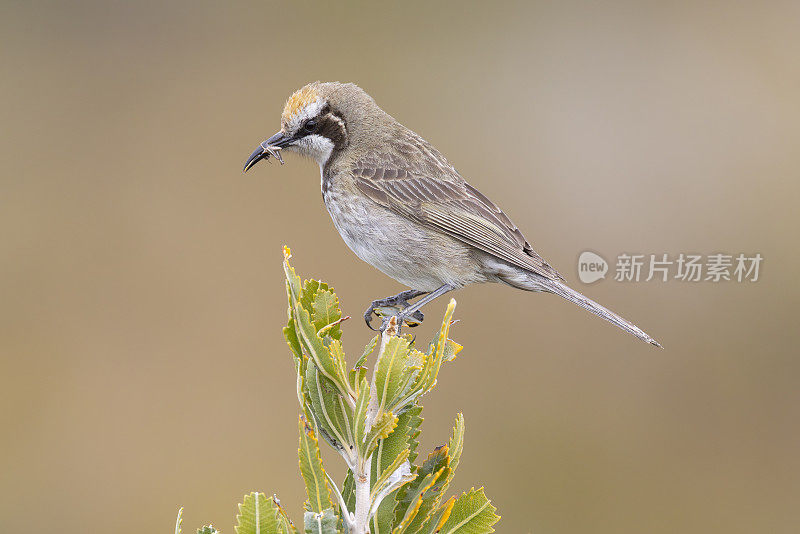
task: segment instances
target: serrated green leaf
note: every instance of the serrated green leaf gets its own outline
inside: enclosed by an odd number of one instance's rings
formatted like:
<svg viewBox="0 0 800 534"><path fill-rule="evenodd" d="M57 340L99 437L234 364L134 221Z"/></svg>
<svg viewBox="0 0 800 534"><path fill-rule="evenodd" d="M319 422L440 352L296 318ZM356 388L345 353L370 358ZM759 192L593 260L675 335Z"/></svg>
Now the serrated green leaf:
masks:
<svg viewBox="0 0 800 534"><path fill-rule="evenodd" d="M330 488L328 486L325 472L320 455L318 441L313 430L301 416L299 420L300 446L298 450L300 470L305 483L307 495L311 506L311 511L320 512L333 507Z"/></svg>
<svg viewBox="0 0 800 534"><path fill-rule="evenodd" d="M305 512L304 517L304 529L306 534L338 534L337 529L339 519L333 509L325 509L322 513L310 512Z"/></svg>
<svg viewBox="0 0 800 534"><path fill-rule="evenodd" d="M396 526L393 531L394 534L402 534L406 532L421 510L425 515L425 520L430 512L431 502L433 498L429 491L435 484L447 468L443 467L440 471L429 473L424 477L420 475L413 481L404 487L408 490L401 500L398 494L397 519Z"/></svg>
<svg viewBox="0 0 800 534"><path fill-rule="evenodd" d="M463 416L460 412L456 418L455 425L449 442L447 446L448 462L448 469L444 476L436 484L441 484L440 497L446 492L454 476L457 465L458 466L463 449L464 429L464 421Z"/></svg>
<svg viewBox="0 0 800 534"><path fill-rule="evenodd" d="M373 353L377 345L380 338L380 334L376 334L370 341L366 346L361 356L355 364L354 369L364 366L369 355Z"/></svg>
<svg viewBox="0 0 800 534"><path fill-rule="evenodd" d="M355 389L350 387L345 356L342 345L340 340L335 339L330 342L329 349L332 358L336 366L337 375L343 384L346 394L354 397L356 394Z"/></svg>
<svg viewBox="0 0 800 534"><path fill-rule="evenodd" d="M366 377L368 369L365 367L358 367L348 371L348 376L350 388L352 393L357 397L359 385L364 378Z"/></svg>
<svg viewBox="0 0 800 534"><path fill-rule="evenodd" d="M456 498L453 496L444 503L436 510L433 512L426 522L422 530L426 534L438 534L440 530L449 517L450 514L455 503Z"/></svg>
<svg viewBox="0 0 800 534"><path fill-rule="evenodd" d="M347 403L334 383L320 373L316 365L309 363L306 374L305 383L310 401L310 411L319 428L321 434L337 450L347 450L356 443L351 430L353 414L351 407Z"/></svg>
<svg viewBox="0 0 800 534"><path fill-rule="evenodd" d="M423 393L421 386L427 362L431 357L413 347L410 342L408 356L406 364L407 370L407 376L404 380L396 399L393 403L395 410L401 412L406 409L415 399Z"/></svg>
<svg viewBox="0 0 800 534"><path fill-rule="evenodd" d="M297 335L295 322L293 316L293 309L294 305L288 280L286 284L288 305L287 314L287 326L283 328L284 337L296 361L302 357L302 348L299 339Z"/></svg>
<svg viewBox="0 0 800 534"><path fill-rule="evenodd" d="M217 529L212 526L214 525L206 525L199 529L197 529L197 534L218 534L219 532Z"/></svg>
<svg viewBox="0 0 800 534"><path fill-rule="evenodd" d="M372 457L372 480L373 486L377 479L384 475L389 467L398 455L405 449L409 450L408 461L412 463L416 460L418 443L417 438L420 432L420 426L423 420L420 415L422 410L422 406L414 406L399 416L397 427L385 440L379 440L378 445ZM405 493L406 488L402 486L399 491L400 496Z"/></svg>
<svg viewBox="0 0 800 534"><path fill-rule="evenodd" d="M445 468L433 485L421 495L418 507L417 512L405 528L400 531L410 534L422 534L426 529L427 524L432 515L436 510L441 499L442 494L441 487L443 482L442 479L448 475L449 469Z"/></svg>
<svg viewBox="0 0 800 534"><path fill-rule="evenodd" d="M359 386L359 393L355 405L353 423L353 432L355 436L355 444L358 450L362 450L367 430L366 423L368 408L370 393L370 387L368 382L365 377Z"/></svg>
<svg viewBox="0 0 800 534"><path fill-rule="evenodd" d="M181 534L182 520L183 507L180 507L176 518L175 529L175 534Z"/></svg>
<svg viewBox="0 0 800 534"><path fill-rule="evenodd" d="M320 282L313 279L309 279L304 281L298 302L311 314L313 314L314 308L313 304L317 292L320 288Z"/></svg>
<svg viewBox="0 0 800 534"><path fill-rule="evenodd" d="M455 300L451 299L446 310L436 343L432 344L426 361L415 386L420 390L421 394L427 393L435 386L440 368L445 357L449 339L448 336L451 323L451 319L456 305Z"/></svg>
<svg viewBox="0 0 800 534"><path fill-rule="evenodd" d="M434 483L429 485L420 496L420 500L417 512L410 521L403 521L406 525L403 531L412 534L421 533L424 529L424 525L432 513L439 505L441 498L451 476L449 447L445 445L435 449L428 457L418 471L418 481L425 481L430 474L437 473ZM417 489L416 480L407 487L403 502L408 502L408 494L413 494Z"/></svg>
<svg viewBox="0 0 800 534"><path fill-rule="evenodd" d="M450 468L454 471L458 465L463 450L465 425L464 422L464 418L462 413L458 413L456 419L452 434L449 443L450 456L451 456Z"/></svg>
<svg viewBox="0 0 800 534"><path fill-rule="evenodd" d="M374 381L376 392L379 414L385 411L391 411L400 398L404 388L408 383L411 377L411 371L408 367L409 349L409 341L401 337L393 336L386 342L377 362Z"/></svg>
<svg viewBox="0 0 800 534"><path fill-rule="evenodd" d="M239 512L235 529L236 534L289 534L281 529L281 525L277 518L277 509L272 499L268 499L263 493L257 493L253 492L243 498L243 503L239 504Z"/></svg>
<svg viewBox="0 0 800 534"><path fill-rule="evenodd" d="M311 322L311 317L308 311L304 309L300 303L294 303L294 316L297 327L297 334L304 351L324 376L333 382L342 395L348 395L348 384L344 366L339 364L329 348L318 335L314 326Z"/></svg>
<svg viewBox="0 0 800 534"><path fill-rule="evenodd" d="M287 282L292 305L300 298L301 288L300 278L296 273L294 269L289 262L291 255L288 247L284 247L284 262L283 264L285 275Z"/></svg>
<svg viewBox="0 0 800 534"><path fill-rule="evenodd" d="M409 461L413 463L417 457L418 438L421 431L420 427L423 421L421 416L422 406L415 406L401 413L398 418L398 425L395 430L383 443L388 445L396 435L403 440L402 443L410 449ZM401 428L403 429L401 434Z"/></svg>
<svg viewBox="0 0 800 534"><path fill-rule="evenodd" d="M308 361L308 357L303 354L296 378L296 387L298 400L304 415L309 419L312 417L309 411L311 409L312 403L311 397L307 385Z"/></svg>
<svg viewBox="0 0 800 534"><path fill-rule="evenodd" d="M314 297L312 317L318 332L325 329L325 334L336 340L341 339L342 331L338 322L342 316L338 298L332 290L320 288Z"/></svg>
<svg viewBox="0 0 800 534"><path fill-rule="evenodd" d="M496 509L486 497L483 488L473 489L461 495L455 502L447 520L440 530L441 534L488 534L494 532L493 525L501 518L495 513Z"/></svg>
<svg viewBox="0 0 800 534"><path fill-rule="evenodd" d="M391 412L383 412L378 416L369 432L366 435L362 450L362 457L369 457L377 445L378 440L387 438L397 426L398 418Z"/></svg>

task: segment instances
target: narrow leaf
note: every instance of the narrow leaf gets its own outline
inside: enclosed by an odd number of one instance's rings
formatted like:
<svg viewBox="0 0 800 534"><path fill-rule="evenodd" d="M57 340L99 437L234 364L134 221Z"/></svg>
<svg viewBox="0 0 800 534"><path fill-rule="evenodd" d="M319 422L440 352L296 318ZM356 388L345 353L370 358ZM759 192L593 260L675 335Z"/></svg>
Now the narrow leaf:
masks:
<svg viewBox="0 0 800 534"><path fill-rule="evenodd" d="M463 450L465 425L464 424L464 418L462 413L457 413L456 420L449 443L449 447L451 459L450 466L452 470L455 470L459 462Z"/></svg>
<svg viewBox="0 0 800 534"><path fill-rule="evenodd" d="M433 487L446 468L442 468L441 470L435 473L430 473L424 477L419 477L412 483L414 491L409 491L404 500L398 503L398 510L405 513L393 531L394 534L401 534L407 532L408 527L417 516L423 504L426 500L426 492ZM426 504L425 510L426 512L428 507Z"/></svg>
<svg viewBox="0 0 800 534"><path fill-rule="evenodd" d="M326 477L330 487L332 488L332 492L336 499L336 502L339 508L338 509L340 517L343 516L347 516L349 519L349 508L342 494L339 490L335 482L326 471Z"/></svg>
<svg viewBox="0 0 800 534"><path fill-rule="evenodd" d="M272 501L277 511L277 515L276 515L279 525L279 531L283 534L296 534L297 530L293 523L289 518L279 501L276 495L272 495Z"/></svg>
<svg viewBox="0 0 800 534"><path fill-rule="evenodd" d="M324 468L320 456L318 441L313 430L301 415L299 419L300 446L298 450L300 470L306 486L306 490L312 511L319 513L333 506Z"/></svg>
<svg viewBox="0 0 800 534"><path fill-rule="evenodd" d="M448 340L448 336L452 317L456 304L455 300L451 299L446 310L437 341L431 348L430 354L424 370L423 380L421 384L422 393L427 393L435 386L439 371L444 358Z"/></svg>
<svg viewBox="0 0 800 534"><path fill-rule="evenodd" d="M366 376L368 370L366 367L360 366L348 371L348 376L350 388L352 393L357 397L358 393L358 387L361 382Z"/></svg>
<svg viewBox="0 0 800 534"><path fill-rule="evenodd" d="M426 522L432 513L438 506L445 488L451 476L449 447L445 445L434 450L419 469L419 480L433 473L437 474L435 482L426 488L421 495L417 513L407 525L404 532L417 534L423 531ZM410 493L414 489L413 483L406 489Z"/></svg>
<svg viewBox="0 0 800 534"><path fill-rule="evenodd" d="M181 534L182 519L183 507L180 507L176 518L175 529L175 534Z"/></svg>
<svg viewBox="0 0 800 534"><path fill-rule="evenodd" d="M449 499L438 509L431 514L422 531L426 534L435 534L439 533L444 524L448 519L456 500L455 495Z"/></svg>
<svg viewBox="0 0 800 534"><path fill-rule="evenodd" d="M287 326L283 328L283 333L287 343L291 350L293 356L296 360L302 357L302 349L296 330L296 325L293 316L293 310L294 304L289 283L287 280L286 284L288 305L287 314Z"/></svg>
<svg viewBox="0 0 800 534"><path fill-rule="evenodd" d="M321 435L336 449L344 455L349 455L350 447L355 444L350 430L353 413L350 407L344 401L336 385L330 380L321 374L315 364L308 364L305 383L310 401L310 411Z"/></svg>
<svg viewBox="0 0 800 534"><path fill-rule="evenodd" d="M346 474L345 479L342 485L342 497L349 511L355 511L355 485L354 480L353 473L349 468Z"/></svg>
<svg viewBox="0 0 800 534"><path fill-rule="evenodd" d="M283 265L289 291L290 298L292 302L292 306L300 297L301 289L300 279L289 262L291 255L288 247L284 247L284 261Z"/></svg>
<svg viewBox="0 0 800 534"><path fill-rule="evenodd" d="M391 412L384 412L378 416L372 427L366 436L364 444L362 449L364 457L369 457L377 445L379 439L385 439L390 435L397 425L399 419Z"/></svg>
<svg viewBox="0 0 800 534"><path fill-rule="evenodd" d="M359 393L354 412L353 429L355 436L355 441L360 451L365 441L367 413L370 393L370 387L367 380L363 379L359 389Z"/></svg>
<svg viewBox="0 0 800 534"><path fill-rule="evenodd" d="M361 356L355 364L354 369L364 366L369 355L373 353L377 345L378 341L380 337L380 334L376 334L366 346Z"/></svg>
<svg viewBox="0 0 800 534"><path fill-rule="evenodd" d="M442 485L441 493L444 494L447 490L454 476L455 471L459 463L463 449L464 435L464 419L462 413L457 414L455 425L448 445L449 453L449 470L445 479L441 481Z"/></svg>

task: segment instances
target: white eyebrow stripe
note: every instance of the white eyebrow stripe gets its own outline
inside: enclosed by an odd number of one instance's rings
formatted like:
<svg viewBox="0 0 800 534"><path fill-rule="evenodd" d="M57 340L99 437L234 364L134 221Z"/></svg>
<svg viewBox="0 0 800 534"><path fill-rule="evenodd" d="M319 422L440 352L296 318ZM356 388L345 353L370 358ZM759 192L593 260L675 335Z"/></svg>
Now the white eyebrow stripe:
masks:
<svg viewBox="0 0 800 534"><path fill-rule="evenodd" d="M298 115L295 120L299 124L310 118L315 117L319 114L324 105L324 101L320 96L314 101L307 105Z"/></svg>

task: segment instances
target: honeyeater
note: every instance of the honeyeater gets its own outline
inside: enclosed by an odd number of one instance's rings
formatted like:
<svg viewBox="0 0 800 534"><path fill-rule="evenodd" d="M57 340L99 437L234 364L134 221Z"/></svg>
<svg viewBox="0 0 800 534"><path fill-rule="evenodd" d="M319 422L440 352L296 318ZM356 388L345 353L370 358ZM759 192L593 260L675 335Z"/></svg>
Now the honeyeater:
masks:
<svg viewBox="0 0 800 534"><path fill-rule="evenodd" d="M376 310L386 307L397 308L398 324L422 321L421 307L441 295L472 283L497 282L528 291L553 293L582 307L644 341L660 347L659 343L632 323L567 286L562 276L535 251L520 230L499 207L466 181L435 147L380 108L364 90L352 83L314 82L303 87L290 96L283 109L280 131L260 144L247 160L243 171L272 156L283 162L281 151L295 152L313 158L320 165L322 197L333 222L345 242L359 258L410 288L394 296L373 301L364 315L368 327Z"/></svg>

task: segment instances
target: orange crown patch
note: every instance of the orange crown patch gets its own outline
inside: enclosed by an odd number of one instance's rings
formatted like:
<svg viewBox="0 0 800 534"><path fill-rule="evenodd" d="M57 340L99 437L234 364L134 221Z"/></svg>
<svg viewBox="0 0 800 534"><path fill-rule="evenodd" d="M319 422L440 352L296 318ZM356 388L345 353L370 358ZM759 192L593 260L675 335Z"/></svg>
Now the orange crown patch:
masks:
<svg viewBox="0 0 800 534"><path fill-rule="evenodd" d="M317 90L318 81L305 86L298 90L290 96L285 105L282 116L283 122L289 122L309 104L316 101L319 96Z"/></svg>

